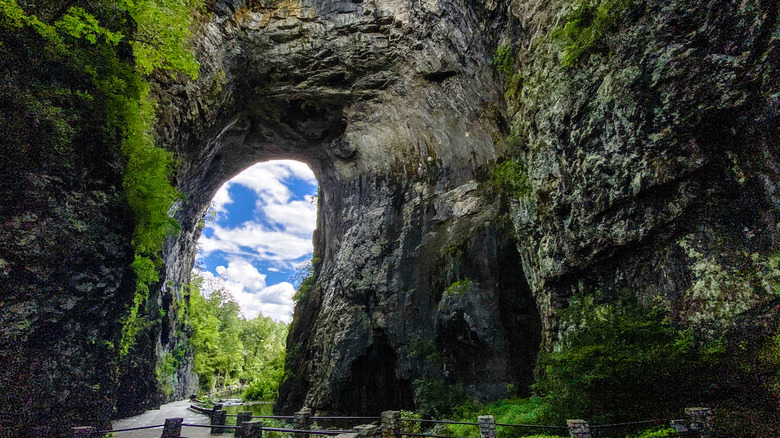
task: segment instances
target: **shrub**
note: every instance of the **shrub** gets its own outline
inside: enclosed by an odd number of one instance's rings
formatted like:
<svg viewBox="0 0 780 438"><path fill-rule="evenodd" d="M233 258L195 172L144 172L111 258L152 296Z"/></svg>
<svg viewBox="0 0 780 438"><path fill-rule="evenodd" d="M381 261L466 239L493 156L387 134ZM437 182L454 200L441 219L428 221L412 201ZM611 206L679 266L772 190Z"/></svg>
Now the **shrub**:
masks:
<svg viewBox="0 0 780 438"><path fill-rule="evenodd" d="M680 403L680 397L675 392L687 387L686 376L691 375L693 360L692 349L678 343L678 331L670 324L665 312L657 309L644 309L631 298L598 304L593 296L572 297L570 307L561 312L561 337L554 353L540 353L538 364L542 374L535 386L536 390L547 395L554 413L553 419L560 422L568 418L585 418L600 422L625 419L647 418L669 409L676 403Z"/></svg>
<svg viewBox="0 0 780 438"><path fill-rule="evenodd" d="M449 385L440 380L430 379L414 380L414 402L418 413L424 418L431 418L442 419L447 418L463 410L465 406L473 405L473 401L465 392L463 385L460 383Z"/></svg>
<svg viewBox="0 0 780 438"><path fill-rule="evenodd" d="M560 61L564 67L572 67L584 57L593 53L606 53L607 51L604 45L604 36L609 32L614 31L624 10L632 4L632 0L577 0L572 11L566 18L566 22L563 27L556 29L553 34L564 46Z"/></svg>

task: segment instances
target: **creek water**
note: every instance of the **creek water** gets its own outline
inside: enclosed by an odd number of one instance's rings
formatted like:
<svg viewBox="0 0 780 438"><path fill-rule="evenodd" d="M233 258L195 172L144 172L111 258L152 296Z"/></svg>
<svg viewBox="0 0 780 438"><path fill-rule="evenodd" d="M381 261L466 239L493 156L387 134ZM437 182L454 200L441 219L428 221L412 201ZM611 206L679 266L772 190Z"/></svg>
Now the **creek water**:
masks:
<svg viewBox="0 0 780 438"><path fill-rule="evenodd" d="M257 416L273 416L272 407L273 409L273 402L244 402L239 399L225 399L218 402L223 404L223 409L229 414L236 414L245 411L250 411Z"/></svg>

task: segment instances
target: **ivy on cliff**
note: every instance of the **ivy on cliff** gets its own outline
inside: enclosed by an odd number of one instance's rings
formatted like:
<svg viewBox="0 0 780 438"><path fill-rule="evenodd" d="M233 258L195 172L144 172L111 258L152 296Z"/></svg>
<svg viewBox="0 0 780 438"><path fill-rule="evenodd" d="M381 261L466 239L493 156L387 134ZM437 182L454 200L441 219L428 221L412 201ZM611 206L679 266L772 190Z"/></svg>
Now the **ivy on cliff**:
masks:
<svg viewBox="0 0 780 438"><path fill-rule="evenodd" d="M7 43L28 50L27 59L43 59L54 72L47 82L20 87L13 92L15 100L21 100L36 123L51 127L51 153L72 151L74 135L92 129L103 147L110 148L119 143L127 161L122 184L125 200L134 214L135 224L133 240L135 255L132 267L136 274L136 295L125 319L119 352L126 354L143 322L139 320L140 309L146 300L150 285L156 281L163 241L178 226L169 214L174 202L181 197L170 181L173 159L170 153L155 146L152 131L155 121L155 102L150 96L147 75L156 69L185 73L192 78L197 78L198 65L187 45L192 17L191 8L202 7L203 0L165 0L75 1L66 8L45 2L8 0L0 0L0 27ZM24 60L22 55L13 69Z"/></svg>

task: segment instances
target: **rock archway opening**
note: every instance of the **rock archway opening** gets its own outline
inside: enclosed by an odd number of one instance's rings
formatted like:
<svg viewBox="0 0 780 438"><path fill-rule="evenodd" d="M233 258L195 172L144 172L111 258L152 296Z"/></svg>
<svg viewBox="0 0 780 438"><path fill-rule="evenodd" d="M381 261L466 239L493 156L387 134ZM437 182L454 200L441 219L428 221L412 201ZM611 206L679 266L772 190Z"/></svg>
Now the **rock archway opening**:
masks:
<svg viewBox="0 0 780 438"><path fill-rule="evenodd" d="M304 163L291 160L274 160L254 164L222 185L211 202L203 221L198 224L203 229L197 243L199 249L196 264L205 280L214 281L227 290L239 304L245 317L250 319L261 315L287 323L292 321L293 297L299 279L294 278L296 272L311 261L313 254L312 239L316 226L318 195L318 182L312 170Z"/></svg>
<svg viewBox="0 0 780 438"><path fill-rule="evenodd" d="M320 411L364 412L410 406L414 380L456 381L462 378L468 391L483 400L505 394L506 383L527 383L538 342L538 313L522 274L505 281L505 272L519 272L520 256L504 257L514 244L511 231L502 229L506 210L481 177L499 153L497 146L507 134L502 88L492 62L499 36L483 32L504 17L501 6L453 0L435 4L320 2L310 4L224 2L202 31L200 51L201 75L196 85L167 85L158 90L166 109L160 111L161 135L178 156L177 186L187 196L176 213L182 230L164 249L165 273L160 301L171 303L189 278L200 238L211 255L221 248L240 254L247 245L265 249L267 254L291 250L290 240L275 250L268 249L268 228L255 227L256 234L245 238L228 226L198 227L216 195L218 208L225 193L220 188L254 164L271 160L296 160L309 166L319 183L316 231L310 249L319 262L315 268L316 283L296 304L287 345L286 376L275 411L289 413L306 405ZM245 263L225 258L215 263L228 276L243 269L258 277ZM468 336L475 347L464 355L450 344ZM178 341L163 334L160 351L173 351ZM485 372L462 377L457 371L468 365ZM515 351L526 347L532 349L516 367ZM171 320L167 326L172 334L177 321ZM183 384L179 397L191 393Z"/></svg>

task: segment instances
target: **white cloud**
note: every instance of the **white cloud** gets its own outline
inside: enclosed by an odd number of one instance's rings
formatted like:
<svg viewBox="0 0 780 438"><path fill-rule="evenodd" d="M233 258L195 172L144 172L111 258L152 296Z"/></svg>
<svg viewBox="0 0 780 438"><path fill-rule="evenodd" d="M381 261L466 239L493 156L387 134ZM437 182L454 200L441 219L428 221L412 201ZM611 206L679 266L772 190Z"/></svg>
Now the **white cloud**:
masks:
<svg viewBox="0 0 780 438"><path fill-rule="evenodd" d="M316 225L317 207L309 201L303 201L299 200L289 202L285 204L272 204L261 207L266 216L269 221L282 226L286 231L300 235L306 235L310 236L313 232Z"/></svg>
<svg viewBox="0 0 780 438"><path fill-rule="evenodd" d="M270 203L285 203L294 195L283 182L290 179L299 179L316 186L317 180L313 173L306 164L288 160L281 160L257 164L245 170L229 181L226 185L233 184L240 184L256 192L260 198Z"/></svg>
<svg viewBox="0 0 780 438"><path fill-rule="evenodd" d="M226 289L234 298L241 308L245 318L252 319L261 314L277 321L291 322L293 305L292 297L295 292L293 286L286 282L266 287L265 280L265 275L261 274L254 266L242 259L235 259L228 262L228 267L220 266L216 268L220 276L218 277L207 271L200 273L204 279L204 292L209 292L220 287Z"/></svg>
<svg viewBox="0 0 780 438"><path fill-rule="evenodd" d="M215 252L223 252L228 261L227 267L219 265L215 270L222 278L208 272L202 273L207 280L217 281L235 297L246 317L252 318L261 313L281 321L290 322L292 315L294 287L288 282L267 286L265 275L257 270L249 261L271 262L273 266L267 269L274 272L295 267L300 259L313 253L312 234L316 225L317 206L312 201L313 196L306 194L303 201L285 184L294 180L302 180L315 188L317 183L316 177L306 164L294 161L274 161L258 164L247 169L222 186L217 192L211 204L220 216L219 224L212 222L206 225L212 233L202 233L199 242L202 257L206 257ZM235 184L245 186L258 196L254 211L255 219L239 224L227 225L228 206L234 202L229 190Z"/></svg>
<svg viewBox="0 0 780 438"><path fill-rule="evenodd" d="M201 236L199 243L204 257L216 251L222 251L228 255L249 257L259 260L273 261L282 266L291 266L297 260L313 252L311 234L303 235L280 231L268 230L263 224L254 222L247 222L236 228L227 228L212 224L213 235L209 237Z"/></svg>
<svg viewBox="0 0 780 438"><path fill-rule="evenodd" d="M229 182L225 184L218 190L211 203L211 207L218 213L223 214L227 212L226 205L231 204L233 201L229 193L229 187L230 183Z"/></svg>

